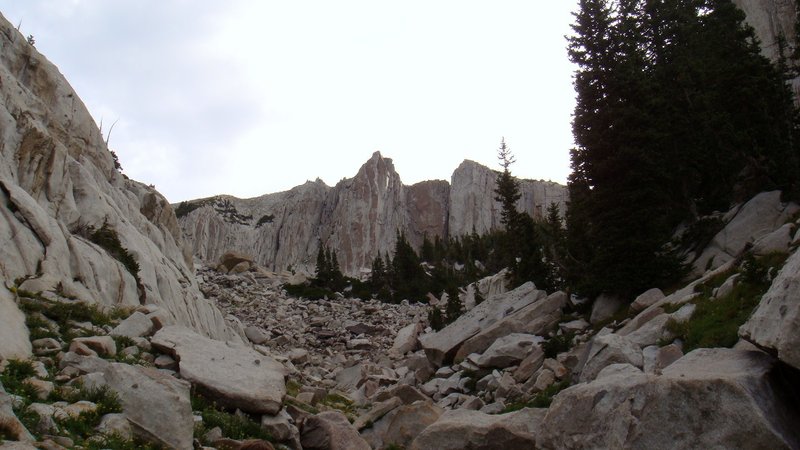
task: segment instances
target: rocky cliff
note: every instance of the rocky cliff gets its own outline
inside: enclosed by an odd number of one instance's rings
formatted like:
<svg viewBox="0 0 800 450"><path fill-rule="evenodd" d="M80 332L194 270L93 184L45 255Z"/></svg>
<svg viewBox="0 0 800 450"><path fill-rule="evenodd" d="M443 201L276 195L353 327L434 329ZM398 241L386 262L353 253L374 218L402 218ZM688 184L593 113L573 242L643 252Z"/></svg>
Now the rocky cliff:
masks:
<svg viewBox="0 0 800 450"><path fill-rule="evenodd" d="M761 43L762 54L774 61L779 57L779 40L782 36L789 43L795 42L797 38L796 34L797 6L795 1L791 0L732 0L746 15L746 21L755 31ZM796 98L800 98L800 77L794 79L792 83Z"/></svg>
<svg viewBox="0 0 800 450"><path fill-rule="evenodd" d="M207 261L216 261L223 254L231 251L249 254L259 263L274 270L281 270L290 265L301 270L313 271L319 242L336 250L341 267L347 274L356 275L363 268L369 268L375 256L393 252L397 230L402 230L413 246L419 247L425 235L431 238L464 235L472 232L483 233L500 228L500 206L494 199L496 172L475 162L465 160L454 172L450 181L427 181L408 186L403 184L390 159L376 152L360 169L353 178L343 180L331 188L319 180L296 187L289 191L248 199L220 196L186 202L178 206L179 223L196 256ZM564 211L566 198L566 187L553 182L521 180L522 196L517 206L535 217L541 217L550 203L555 201Z"/></svg>
<svg viewBox="0 0 800 450"><path fill-rule="evenodd" d="M193 273L191 253L187 252L172 208L158 192L121 174L115 167L115 161L94 121L82 102L55 66L45 58L4 18L0 16L0 124L0 234L0 273L7 288L0 288L0 303L11 303L15 292L21 290L106 305L159 305L174 320L212 337L229 338L234 336L219 310L200 294Z"/></svg>

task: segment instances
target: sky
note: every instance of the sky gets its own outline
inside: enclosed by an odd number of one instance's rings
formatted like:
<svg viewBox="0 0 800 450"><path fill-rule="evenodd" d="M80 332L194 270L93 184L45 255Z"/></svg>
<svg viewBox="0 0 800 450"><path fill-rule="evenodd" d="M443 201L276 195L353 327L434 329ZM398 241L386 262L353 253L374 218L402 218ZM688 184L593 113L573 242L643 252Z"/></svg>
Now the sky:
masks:
<svg viewBox="0 0 800 450"><path fill-rule="evenodd" d="M25 35L34 35L36 48L56 65L72 85L106 135L115 121L108 146L118 154L125 175L154 186L172 202L226 193L244 198L285 190L319 177L329 185L353 176L375 151L391 159L405 185L431 179L447 179L465 158L499 169L496 153L503 137L518 161L510 169L517 177L565 182L569 171L569 150L572 146L571 117L575 102L572 81L573 68L566 55L566 38L578 0L421 1L341 0L257 1L241 0L0 0L0 12Z"/></svg>

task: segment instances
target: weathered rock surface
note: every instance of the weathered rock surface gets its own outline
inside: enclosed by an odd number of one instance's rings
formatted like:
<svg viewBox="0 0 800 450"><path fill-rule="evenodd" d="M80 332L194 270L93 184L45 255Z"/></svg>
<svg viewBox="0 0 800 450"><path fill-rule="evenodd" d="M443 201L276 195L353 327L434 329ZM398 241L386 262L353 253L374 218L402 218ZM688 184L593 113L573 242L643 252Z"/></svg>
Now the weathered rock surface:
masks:
<svg viewBox="0 0 800 450"><path fill-rule="evenodd" d="M188 329L178 326L168 326L158 331L152 338L152 345L170 354L179 361L180 376L195 385L207 396L223 406L257 414L276 414L280 409L286 392L284 367L273 359L241 345L234 345L202 337Z"/></svg>
<svg viewBox="0 0 800 450"><path fill-rule="evenodd" d="M746 246L778 229L795 213L800 209L799 205L792 203L782 203L780 190L758 194L740 207L729 212L724 219L728 219L724 228L714 237L710 243L694 262L694 270L695 274L701 274L708 269L715 269L734 259Z"/></svg>
<svg viewBox="0 0 800 450"><path fill-rule="evenodd" d="M123 407L123 414L133 427L134 434L147 441L170 448L191 448L193 437L193 416L189 398L190 386L188 382L174 378L155 369L116 363L112 363L103 373L106 384L118 394Z"/></svg>
<svg viewBox="0 0 800 450"><path fill-rule="evenodd" d="M758 306L748 321L740 328L739 333L741 337L774 354L780 359L795 368L800 369L800 300L800 252L795 252L788 260L773 282L770 288L762 298Z"/></svg>
<svg viewBox="0 0 800 450"><path fill-rule="evenodd" d="M555 328L561 316L561 309L566 305L567 295L563 292L559 291L545 297L546 293L542 291L534 291L533 295L535 299L532 303L512 310L504 310L504 316L494 323L488 323L474 336L466 340L456 353L455 360L460 361L472 353L482 353L498 339L512 333L520 333L538 335L543 335Z"/></svg>
<svg viewBox="0 0 800 450"><path fill-rule="evenodd" d="M16 358L19 359L25 359L31 356L32 352L32 347L29 337L29 332L25 324L25 316L16 305L12 294L4 287L0 287L0 360Z"/></svg>
<svg viewBox="0 0 800 450"><path fill-rule="evenodd" d="M507 293L489 298L461 316L457 320L438 332L426 334L420 337L420 343L430 361L438 367L451 360L464 342L503 319L514 312L518 311L543 297L546 293L536 290L534 284L529 282ZM480 352L489 346L494 339L485 341L485 346L470 352Z"/></svg>
<svg viewBox="0 0 800 450"><path fill-rule="evenodd" d="M30 433L14 414L12 397L8 395L0 384L0 432L18 441L29 442L33 442L34 438Z"/></svg>
<svg viewBox="0 0 800 450"><path fill-rule="evenodd" d="M184 252L184 242L171 206L157 191L122 175L115 167L114 159L89 112L56 67L45 58L4 18L0 18L0 94L4 100L0 106L0 238L0 276L10 285L13 280L37 279L35 286L93 303L109 305L137 305L144 303L160 305L179 322L209 336L231 339L236 336L215 307L201 296L193 276L192 262ZM117 236L120 244L140 266L135 275L108 251L93 242L91 232L105 226Z"/></svg>
<svg viewBox="0 0 800 450"><path fill-rule="evenodd" d="M437 421L445 410L435 405L428 400L414 402L394 409L373 424L373 426L363 431L362 435L372 448L385 448L392 444L406 449L418 435L429 426Z"/></svg>
<svg viewBox="0 0 800 450"><path fill-rule="evenodd" d="M301 433L301 443L304 450L370 450L370 446L359 434L343 414L337 411L328 411L312 416L304 421Z"/></svg>
<svg viewBox="0 0 800 450"><path fill-rule="evenodd" d="M527 355L533 352L535 347L544 340L542 338L533 334L512 333L495 340L484 353L477 357L474 362L479 366L483 368L504 368L518 363L525 359Z"/></svg>
<svg viewBox="0 0 800 450"><path fill-rule="evenodd" d="M410 449L415 450L423 450L436 449L442 450L479 449L499 449L534 448L536 439L545 410L526 408L512 413L500 415L490 415L478 411L466 410L457 410L447 411L433 424L425 429L413 442Z"/></svg>
<svg viewBox="0 0 800 450"><path fill-rule="evenodd" d="M587 358L580 375L580 380L584 382L593 380L600 372L604 368L612 364L625 363L641 368L643 364L642 352L640 347L625 337L615 334L608 334L601 336L596 336L587 350Z"/></svg>
<svg viewBox="0 0 800 450"><path fill-rule="evenodd" d="M776 391L771 379L775 374L775 360L762 352L746 352L728 349L698 349L688 354L665 369L662 376L642 374L628 366L629 370L618 370L613 366L594 382L572 386L556 396L543 421L537 440L537 448L645 448L650 449L689 448L797 448L800 442L797 425L799 418L797 406L791 399L796 393Z"/></svg>
<svg viewBox="0 0 800 450"><path fill-rule="evenodd" d="M361 269L368 269L375 257L394 250L397 229L403 231L413 247L418 248L427 234L428 238L465 235L474 232L483 233L500 227L500 208L494 197L496 172L468 160L454 171L450 185L445 181L426 181L409 186L403 185L390 159L376 152L359 170L353 178L343 180L330 188L320 180L310 182L287 191L249 199L220 196L186 202L181 211L189 211L178 220L196 255L209 262L219 260L225 253L233 251L253 256L255 262L275 271L291 266L312 274L319 242L336 250L341 269L349 275L359 276ZM566 198L566 187L551 182L522 180L519 208L538 218L551 202L559 204L563 212Z"/></svg>

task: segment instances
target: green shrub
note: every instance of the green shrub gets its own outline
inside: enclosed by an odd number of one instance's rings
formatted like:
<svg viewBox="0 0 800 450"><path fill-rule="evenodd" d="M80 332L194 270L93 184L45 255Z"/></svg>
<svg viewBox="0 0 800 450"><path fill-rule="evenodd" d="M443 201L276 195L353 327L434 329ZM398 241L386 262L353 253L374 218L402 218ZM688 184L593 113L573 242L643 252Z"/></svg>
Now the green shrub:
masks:
<svg viewBox="0 0 800 450"><path fill-rule="evenodd" d="M24 405L27 405L38 399L38 393L34 386L24 381L26 379L32 377L36 374L31 361L25 360L10 359L5 369L0 376L0 382L7 393L19 396L23 399Z"/></svg>
<svg viewBox="0 0 800 450"><path fill-rule="evenodd" d="M89 226L89 239L94 243L104 249L111 256L123 264L130 273L139 281L138 273L140 269L138 262L135 259L121 243L115 230L110 227L107 222L104 222L101 228L96 230Z"/></svg>
<svg viewBox="0 0 800 450"><path fill-rule="evenodd" d="M202 423L198 423L195 428L194 432L195 438L202 439L203 435L215 427L219 427L222 431L223 436L228 438L240 440L245 439L261 439L269 441L274 441L269 433L264 430L258 422L243 414L239 415L229 413L203 397L199 394L193 391L190 397L193 411L202 417Z"/></svg>
<svg viewBox="0 0 800 450"><path fill-rule="evenodd" d="M729 271L719 275L699 286L700 295L692 301L697 307L688 321L681 323L671 320L667 323L667 328L683 340L685 353L697 348L724 347L731 347L739 341L738 328L747 321L769 287L770 283L768 275L779 268L785 262L786 254L772 254L758 259L747 253L743 258L739 270L740 276L732 291L721 298L712 298L713 289L719 286L736 271Z"/></svg>
<svg viewBox="0 0 800 450"><path fill-rule="evenodd" d="M554 336L542 344L542 347L544 352L545 358L555 358L560 353L567 352L572 346L572 341L574 337L574 333L565 333L565 334Z"/></svg>

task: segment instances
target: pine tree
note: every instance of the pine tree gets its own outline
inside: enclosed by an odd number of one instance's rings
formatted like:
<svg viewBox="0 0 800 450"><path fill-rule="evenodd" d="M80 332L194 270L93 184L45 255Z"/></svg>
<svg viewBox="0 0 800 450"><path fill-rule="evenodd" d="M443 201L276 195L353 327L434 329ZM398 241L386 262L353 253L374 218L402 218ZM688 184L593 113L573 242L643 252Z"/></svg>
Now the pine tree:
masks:
<svg viewBox="0 0 800 450"><path fill-rule="evenodd" d="M732 201L744 200L760 190L780 188L789 193L797 192L796 113L780 70L776 70L760 55L753 31L743 23L744 15L728 0L674 0L659 2L640 0L581 0L569 44L569 57L579 68L575 76L577 99L573 125L576 147L571 151L572 171L569 180L570 204L567 213L567 232L568 276L583 294L593 295L603 291L630 297L649 287L667 284L681 274L681 260L669 241L676 225L710 211L726 209Z"/></svg>
<svg viewBox="0 0 800 450"><path fill-rule="evenodd" d="M521 197L519 182L511 175L509 167L515 162L515 158L502 137L501 142L498 152L498 158L503 171L499 176L496 182L496 187L494 191L496 195L495 200L501 203L501 223L505 226L508 231L513 226L519 214L516 208L516 203Z"/></svg>

